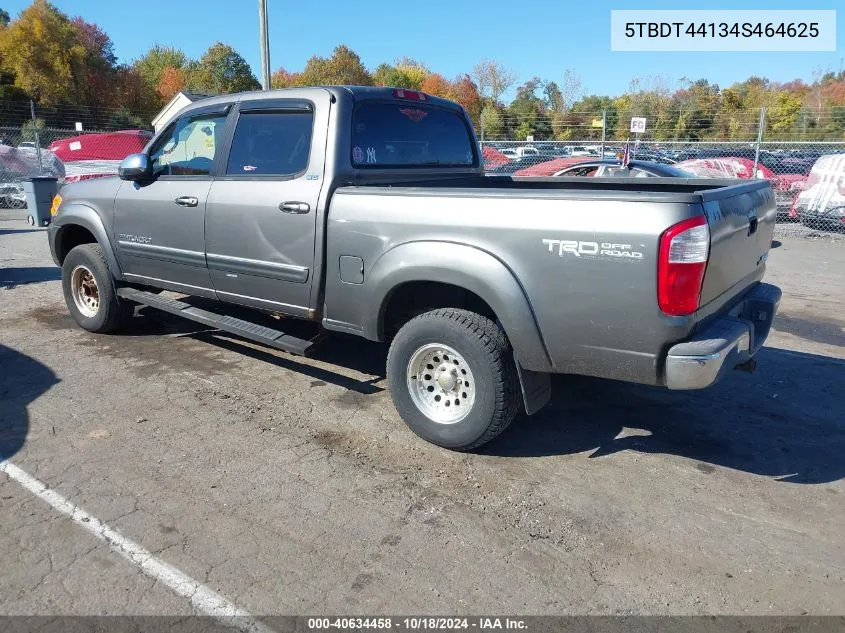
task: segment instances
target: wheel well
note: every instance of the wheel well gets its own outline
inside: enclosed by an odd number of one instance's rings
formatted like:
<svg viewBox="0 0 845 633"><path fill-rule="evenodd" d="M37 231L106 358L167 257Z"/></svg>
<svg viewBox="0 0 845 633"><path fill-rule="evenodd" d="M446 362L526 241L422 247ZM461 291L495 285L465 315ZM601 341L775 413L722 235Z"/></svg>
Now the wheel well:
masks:
<svg viewBox="0 0 845 633"><path fill-rule="evenodd" d="M415 281L402 284L392 291L385 304L380 321L380 338L391 338L408 321L422 313L439 308L462 308L484 316L495 322L498 318L492 308L478 295L459 286L445 283L425 281Z"/></svg>
<svg viewBox="0 0 845 633"><path fill-rule="evenodd" d="M73 224L65 226L59 231L56 237L56 253L60 263L63 263L66 256L73 248L79 245L89 243L96 243L97 239L89 230L82 226Z"/></svg>

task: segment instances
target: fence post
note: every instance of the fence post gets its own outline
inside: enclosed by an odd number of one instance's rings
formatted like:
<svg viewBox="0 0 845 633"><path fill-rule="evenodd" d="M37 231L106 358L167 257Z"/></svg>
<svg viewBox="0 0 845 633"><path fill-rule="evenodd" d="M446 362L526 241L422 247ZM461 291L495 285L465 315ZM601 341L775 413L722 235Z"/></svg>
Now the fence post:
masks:
<svg viewBox="0 0 845 633"><path fill-rule="evenodd" d="M31 119L33 124L33 128L39 168L39 176L43 176L43 168L39 134L37 124L34 101L30 100Z"/></svg>
<svg viewBox="0 0 845 633"><path fill-rule="evenodd" d="M763 137L763 133L765 125L765 107L761 107L758 125L758 133L756 142L752 178L756 178L759 160L760 148Z"/></svg>
<svg viewBox="0 0 845 633"><path fill-rule="evenodd" d="M607 110L602 110L602 127L601 150L601 159L603 160L605 156L606 129Z"/></svg>

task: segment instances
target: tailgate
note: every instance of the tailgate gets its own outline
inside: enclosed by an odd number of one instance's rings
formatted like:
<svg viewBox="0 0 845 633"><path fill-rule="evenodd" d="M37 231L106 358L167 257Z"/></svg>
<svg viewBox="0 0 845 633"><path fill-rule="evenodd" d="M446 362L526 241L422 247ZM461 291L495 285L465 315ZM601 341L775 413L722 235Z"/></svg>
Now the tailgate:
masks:
<svg viewBox="0 0 845 633"><path fill-rule="evenodd" d="M776 218L776 201L768 180L754 180L742 184L701 192L710 232L710 254L702 286L700 303L702 307L716 300L721 304L739 294L749 286L762 278L771 244Z"/></svg>

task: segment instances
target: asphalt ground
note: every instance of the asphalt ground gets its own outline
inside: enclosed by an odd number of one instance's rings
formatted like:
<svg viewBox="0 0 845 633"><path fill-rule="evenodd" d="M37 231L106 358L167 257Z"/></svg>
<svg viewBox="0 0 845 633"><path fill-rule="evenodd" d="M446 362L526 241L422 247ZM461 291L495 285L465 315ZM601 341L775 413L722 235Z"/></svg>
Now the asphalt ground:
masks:
<svg viewBox="0 0 845 633"><path fill-rule="evenodd" d="M784 289L782 307L755 374L733 373L711 390L685 394L595 379L557 377L553 404L536 416L519 418L503 435L477 453L456 454L422 442L405 427L391 405L383 376L386 348L353 338L333 336L314 359L302 359L230 337L150 309L141 307L127 332L107 337L77 329L68 315L44 234L7 211L0 218L0 460L0 615L99 615L284 614L844 614L845 605L845 242L781 237L771 252L766 279Z"/></svg>

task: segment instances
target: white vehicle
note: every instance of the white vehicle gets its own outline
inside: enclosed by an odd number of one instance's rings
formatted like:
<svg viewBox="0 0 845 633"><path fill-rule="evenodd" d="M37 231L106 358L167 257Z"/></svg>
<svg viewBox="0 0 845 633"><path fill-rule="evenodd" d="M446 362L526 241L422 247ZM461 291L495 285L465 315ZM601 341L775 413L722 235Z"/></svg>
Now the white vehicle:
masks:
<svg viewBox="0 0 845 633"><path fill-rule="evenodd" d="M523 146L515 149L514 151L517 158L521 158L529 156L539 156L540 154L539 150L533 146Z"/></svg>
<svg viewBox="0 0 845 633"><path fill-rule="evenodd" d="M800 192L790 213L806 226L815 229L841 233L845 233L845 153L821 156L813 166L808 179L803 186L804 190Z"/></svg>

